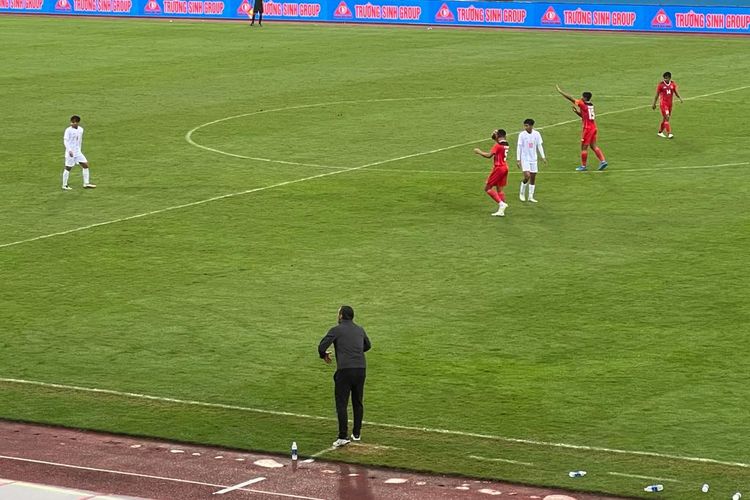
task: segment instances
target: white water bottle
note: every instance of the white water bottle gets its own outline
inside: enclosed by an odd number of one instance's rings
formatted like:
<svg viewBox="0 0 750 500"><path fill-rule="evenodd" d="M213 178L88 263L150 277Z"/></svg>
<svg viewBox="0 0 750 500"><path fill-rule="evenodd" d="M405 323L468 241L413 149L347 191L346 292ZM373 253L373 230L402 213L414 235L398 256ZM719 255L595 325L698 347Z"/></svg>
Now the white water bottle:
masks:
<svg viewBox="0 0 750 500"><path fill-rule="evenodd" d="M709 485L708 483L704 483L702 486L701 490L703 493L707 493L709 490Z"/></svg>
<svg viewBox="0 0 750 500"><path fill-rule="evenodd" d="M737 492L733 495L732 500L740 500L742 496L743 495L739 492Z"/></svg>
<svg viewBox="0 0 750 500"><path fill-rule="evenodd" d="M297 443L295 442L293 442L291 448L291 457L292 461L297 461L298 459L298 452Z"/></svg>
<svg viewBox="0 0 750 500"><path fill-rule="evenodd" d="M659 492L663 490L664 488L662 484L654 484L656 485L651 485L644 488L644 491L649 492Z"/></svg>
<svg viewBox="0 0 750 500"><path fill-rule="evenodd" d="M578 477L582 477L586 475L586 471L580 470L576 471L572 471L568 473L569 477L573 478Z"/></svg>

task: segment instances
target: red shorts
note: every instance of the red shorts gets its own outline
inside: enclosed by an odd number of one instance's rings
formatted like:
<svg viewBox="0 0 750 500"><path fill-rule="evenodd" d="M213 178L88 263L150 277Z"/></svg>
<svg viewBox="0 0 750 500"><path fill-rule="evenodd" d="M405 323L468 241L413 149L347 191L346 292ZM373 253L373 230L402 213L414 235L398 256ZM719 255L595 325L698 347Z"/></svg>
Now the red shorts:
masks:
<svg viewBox="0 0 750 500"><path fill-rule="evenodd" d="M672 105L670 104L666 105L662 103L660 106L661 113L664 118L667 118L671 116Z"/></svg>
<svg viewBox="0 0 750 500"><path fill-rule="evenodd" d="M499 187L503 187L507 185L508 167L504 166L502 167L494 167L492 171L488 177L486 183L486 187L491 187L495 186Z"/></svg>
<svg viewBox="0 0 750 500"><path fill-rule="evenodd" d="M597 128L584 128L582 132L582 138L581 140L582 144L587 146L595 142L597 138Z"/></svg>

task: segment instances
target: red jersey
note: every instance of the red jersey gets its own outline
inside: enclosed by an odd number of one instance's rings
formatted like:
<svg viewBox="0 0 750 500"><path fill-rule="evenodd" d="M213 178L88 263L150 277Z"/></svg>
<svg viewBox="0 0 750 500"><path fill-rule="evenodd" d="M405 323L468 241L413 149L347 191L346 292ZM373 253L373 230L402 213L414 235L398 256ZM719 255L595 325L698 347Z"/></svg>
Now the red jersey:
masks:
<svg viewBox="0 0 750 500"><path fill-rule="evenodd" d="M490 153L494 155L494 168L508 168L506 163L509 148L509 144L505 141L496 144L491 149Z"/></svg>
<svg viewBox="0 0 750 500"><path fill-rule="evenodd" d="M596 129L594 105L590 102L586 103L583 99L579 99L574 102L580 110L580 115L582 119L583 129Z"/></svg>
<svg viewBox="0 0 750 500"><path fill-rule="evenodd" d="M661 105L670 108L672 107L673 99L674 95L677 90L677 86L675 82L671 80L668 84L664 81L660 81L656 90L659 96L661 101Z"/></svg>

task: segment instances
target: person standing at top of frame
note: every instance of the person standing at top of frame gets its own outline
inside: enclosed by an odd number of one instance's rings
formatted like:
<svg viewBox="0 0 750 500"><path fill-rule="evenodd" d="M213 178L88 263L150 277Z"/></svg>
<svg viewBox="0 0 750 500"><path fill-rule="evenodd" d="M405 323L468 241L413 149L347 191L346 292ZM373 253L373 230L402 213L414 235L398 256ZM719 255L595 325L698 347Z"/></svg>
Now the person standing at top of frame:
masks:
<svg viewBox="0 0 750 500"><path fill-rule="evenodd" d="M573 103L573 110L582 120L581 157L581 165L575 169L578 171L587 171L588 148L590 147L600 161L598 170L603 170L607 168L608 164L602 151L597 145L597 135L598 131L595 119L594 105L591 101L592 96L592 92L582 92L582 99L574 99L571 95L567 94L557 86L557 91L568 100Z"/></svg>
<svg viewBox="0 0 750 500"><path fill-rule="evenodd" d="M258 25L262 27L263 7L263 0L255 0L254 3L252 14L251 26L255 25L255 20L256 12L259 16L259 20Z"/></svg>
<svg viewBox="0 0 750 500"><path fill-rule="evenodd" d="M92 189L97 186L90 183L89 165L87 160L82 151L82 138L84 130L80 125L81 118L75 115L70 118L70 125L65 131L64 135L65 157L65 164L62 176L62 190L69 190L73 189L68 185L70 172L76 164L80 164L82 168L83 180L83 188Z"/></svg>
<svg viewBox="0 0 750 500"><path fill-rule="evenodd" d="M672 74L666 71L663 75L663 80L657 86L652 109L656 109L656 103L660 98L660 109L663 119L660 126L657 136L671 139L675 136L672 134L670 121L673 103L673 97L676 96L682 104L683 101L678 91L676 82L671 80ZM665 130L667 135L664 134Z"/></svg>
<svg viewBox="0 0 750 500"><path fill-rule="evenodd" d="M338 424L338 437L333 443L333 447L340 447L349 444L351 440L360 441L363 416L363 394L366 375L366 363L365 354L371 347L370 341L364 329L353 321L354 317L353 308L347 305L342 305L338 311L338 324L330 329L320 342L318 348L318 354L328 365L332 362L328 348L332 343L334 345L337 369L334 374L335 390L335 400ZM348 402L351 394L353 413L353 432L350 440L348 434Z"/></svg>
<svg viewBox="0 0 750 500"><path fill-rule="evenodd" d="M503 129L497 129L492 132L491 137L495 142L489 152L485 152L478 148L473 149L475 153L486 158L493 158L493 169L487 179L485 185L485 191L498 205L498 210L490 215L494 216L504 217L506 208L509 206L505 201L505 196L503 189L507 184L508 167L507 162L507 158L509 147L506 137L506 131Z"/></svg>
<svg viewBox="0 0 750 500"><path fill-rule="evenodd" d="M535 122L533 119L529 118L523 122L525 129L518 134L517 151L517 166L523 171L523 178L521 182L520 189L519 198L522 202L527 200L533 203L537 203L535 196L535 182L538 171L537 150L546 166L547 162L542 144L543 142L541 135L538 131L533 129ZM528 199L526 196L526 189L528 186Z"/></svg>

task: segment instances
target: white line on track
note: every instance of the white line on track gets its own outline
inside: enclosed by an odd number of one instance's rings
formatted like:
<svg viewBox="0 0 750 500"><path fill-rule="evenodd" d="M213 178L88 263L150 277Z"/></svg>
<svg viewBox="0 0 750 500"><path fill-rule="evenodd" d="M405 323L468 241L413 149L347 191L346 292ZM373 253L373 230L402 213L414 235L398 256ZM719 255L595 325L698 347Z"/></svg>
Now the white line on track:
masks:
<svg viewBox="0 0 750 500"><path fill-rule="evenodd" d="M672 482L677 483L681 482L675 479L654 477L639 475L635 475L623 473L613 472L608 472L607 474L615 476L626 477L640 479L656 481Z"/></svg>
<svg viewBox="0 0 750 500"><path fill-rule="evenodd" d="M257 477L252 479L242 482L230 487L225 488L221 490L214 492L213 495L220 495L225 494L232 491L243 488L243 487L263 481L267 478L263 477Z"/></svg>
<svg viewBox="0 0 750 500"><path fill-rule="evenodd" d="M513 438L495 435L435 428L413 426L365 421L364 424L378 427L419 432L431 433L500 441L535 446L578 450L627 455L651 457L670 460L704 463L741 468L750 468L750 464L741 462L725 461L707 458L677 455L646 451L628 450L594 446L582 445L517 438ZM12 378L0 378L0 382L30 385L76 391L102 394L203 407L216 408L306 419L324 421L335 421L335 418L264 409L180 399L104 389L93 388Z"/></svg>
<svg viewBox="0 0 750 500"><path fill-rule="evenodd" d="M473 455L469 455L469 459L470 458L482 461L500 462L528 466L533 466L534 464L532 463L507 459L499 458L489 458L478 456Z"/></svg>
<svg viewBox="0 0 750 500"><path fill-rule="evenodd" d="M228 486L218 484L160 476L108 469L90 467L47 461L18 457L0 455L0 459L53 466L58 467L119 475L137 477L165 481L206 486L216 488L225 488ZM246 491L261 494L306 500L326 500L319 498L261 490L244 488L237 488Z"/></svg>
<svg viewBox="0 0 750 500"><path fill-rule="evenodd" d="M98 227L104 226L200 205L211 202L258 192L325 177L354 171L415 157L428 155L477 143L487 139L479 139L433 150L406 155L399 157L375 162L355 167L341 169L306 177L214 197L125 217L97 223L39 236L2 244L0 244L0 249L31 242L74 233ZM193 129L186 134L186 140L190 143L203 149L219 152L193 142L190 138L191 134L202 127L239 117L284 110L293 110L318 107L335 104L371 102L392 102L420 99L424 100L433 99L446 99L445 95L438 97L376 99L360 101L339 101L335 103L321 103L266 110L223 118L203 124ZM747 89L749 85L686 98L686 101ZM650 105L639 106L601 113L600 116L626 112L645 108ZM551 128L575 122L579 119L573 119L538 128L539 129ZM501 97L501 95L488 95L484 97ZM270 159L261 159L261 161L276 162ZM334 168L320 165L324 168Z"/></svg>

